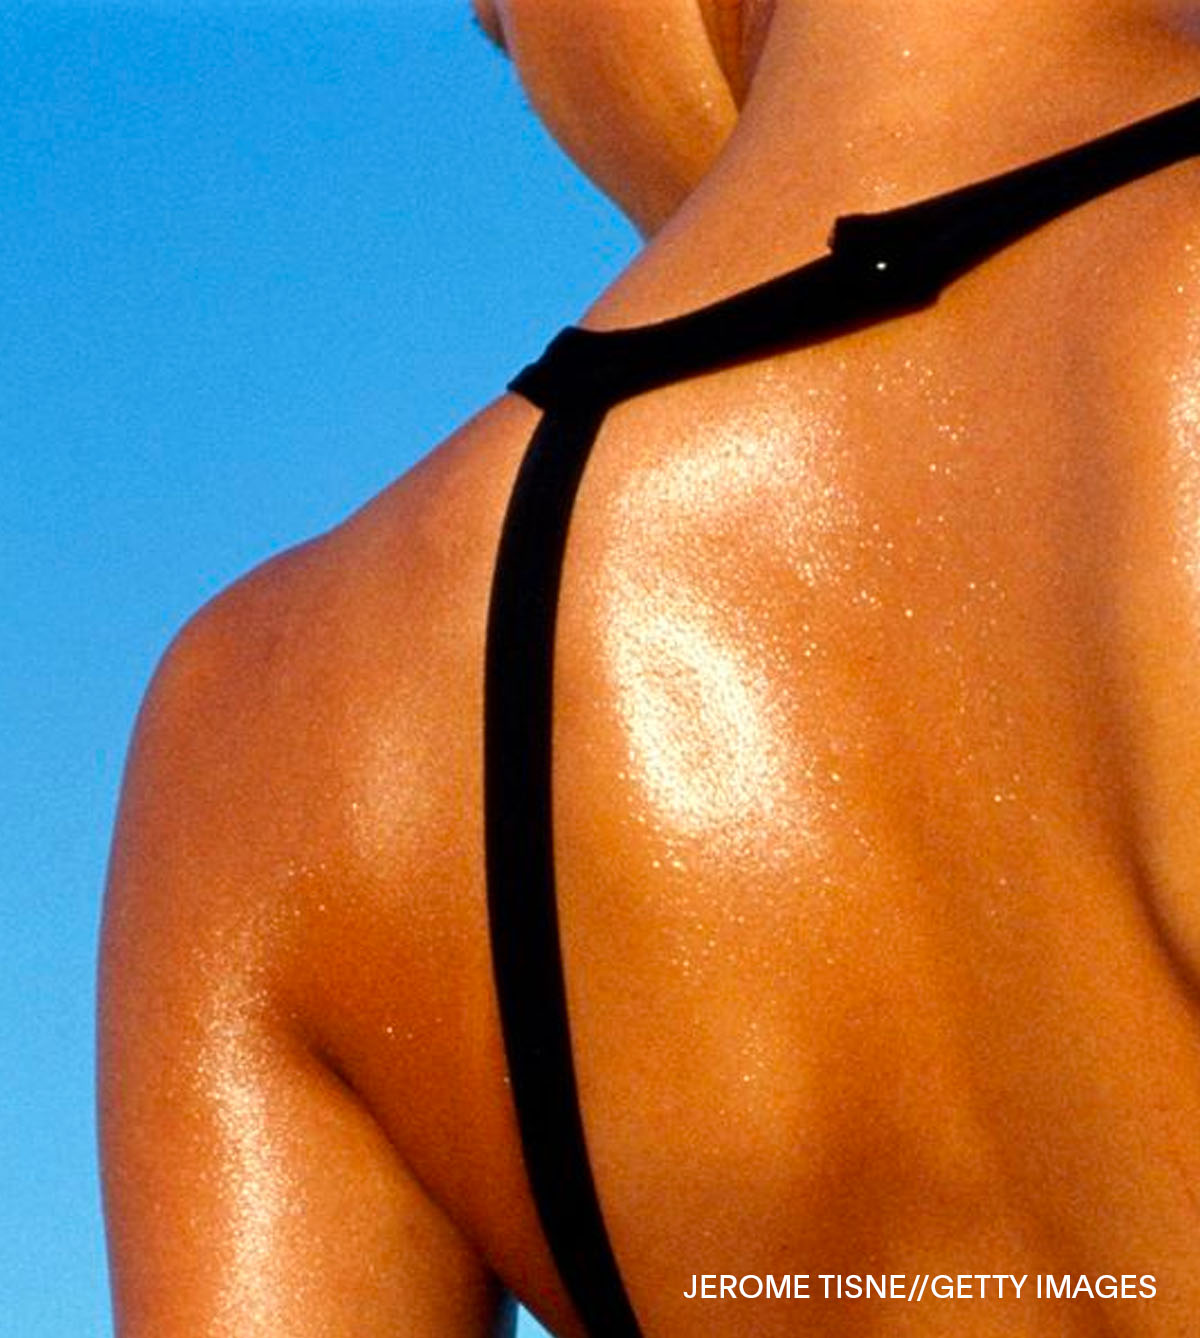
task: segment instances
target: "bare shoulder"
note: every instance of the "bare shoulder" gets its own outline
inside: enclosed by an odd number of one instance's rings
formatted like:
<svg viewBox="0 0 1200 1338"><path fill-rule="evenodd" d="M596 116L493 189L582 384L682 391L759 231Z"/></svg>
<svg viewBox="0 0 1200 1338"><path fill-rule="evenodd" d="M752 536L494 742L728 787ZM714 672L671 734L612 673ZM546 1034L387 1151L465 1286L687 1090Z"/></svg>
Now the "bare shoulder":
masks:
<svg viewBox="0 0 1200 1338"><path fill-rule="evenodd" d="M453 653L468 644L481 621L497 527L528 411L515 401L501 401L462 429L415 468L338 527L261 565L229 587L188 622L166 653L155 677L139 725L139 737L183 730L193 748L223 759L226 774L235 761L253 767L256 779L286 778L293 790L307 778L336 764L354 742L354 717L363 710L441 683L429 655ZM227 748L232 732L243 742L234 757Z"/></svg>
<svg viewBox="0 0 1200 1338"><path fill-rule="evenodd" d="M289 1332L392 1332L397 1296L413 1306L413 1332L483 1334L496 1312L496 1291L478 1247L478 1220L495 1210L476 1188L498 1179L434 1129L461 1125L463 1110L503 1109L502 1061L491 1029L477 826L482 642L492 550L527 410L507 400L488 410L414 471L335 530L254 570L193 617L164 656L142 709L127 770L106 898L101 987L101 1101L106 1193L123 1334L198 1332L229 1304L229 1287L246 1278L245 1315L293 1297ZM253 1167L269 1165L288 1193L260 1192ZM310 1205L302 1234L282 1208L291 1195ZM499 1197L519 1195L519 1165L510 1156ZM163 1232L162 1212L188 1231ZM327 1230L329 1249L311 1243Z"/></svg>
<svg viewBox="0 0 1200 1338"><path fill-rule="evenodd" d="M193 953L205 942L217 958L234 929L262 952L287 957L282 921L362 907L354 889L386 885L396 914L424 870L444 870L446 849L456 849L466 793L476 785L482 644L491 560L508 482L530 414L524 406L506 399L483 413L408 475L332 532L272 560L236 583L190 620L164 657L144 703L130 756L113 863L107 952L117 953L123 919L133 917L142 931L161 914L167 937L186 936Z"/></svg>

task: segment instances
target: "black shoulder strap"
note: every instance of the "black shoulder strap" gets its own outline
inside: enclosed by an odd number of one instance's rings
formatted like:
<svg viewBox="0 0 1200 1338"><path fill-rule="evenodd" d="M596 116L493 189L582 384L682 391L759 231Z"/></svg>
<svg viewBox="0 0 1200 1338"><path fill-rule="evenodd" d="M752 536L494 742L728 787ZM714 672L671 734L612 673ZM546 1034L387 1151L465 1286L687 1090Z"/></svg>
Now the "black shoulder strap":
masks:
<svg viewBox="0 0 1200 1338"><path fill-rule="evenodd" d="M516 1112L531 1188L558 1271L591 1338L641 1338L607 1234L588 1157L573 1062L556 907L552 809L552 693L556 612L569 519L588 456L605 415L616 402L657 387L786 348L798 348L930 305L950 282L1051 219L1126 183L1200 153L1199 99L1059 155L941 196L888 212L839 218L826 256L721 302L661 323L608 333L569 327L510 386L545 411L518 472L501 533L489 610L485 673L485 810L488 901L494 972Z"/></svg>

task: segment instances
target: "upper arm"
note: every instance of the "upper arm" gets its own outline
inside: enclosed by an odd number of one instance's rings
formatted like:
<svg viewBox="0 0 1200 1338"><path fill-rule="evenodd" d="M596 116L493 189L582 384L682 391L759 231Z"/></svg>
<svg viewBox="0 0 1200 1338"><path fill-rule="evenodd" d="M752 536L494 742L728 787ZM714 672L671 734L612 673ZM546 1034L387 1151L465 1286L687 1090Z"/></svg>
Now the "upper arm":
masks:
<svg viewBox="0 0 1200 1338"><path fill-rule="evenodd" d="M499 1290L468 1244L410 1172L363 1102L321 1057L295 1004L294 980L304 972L298 910L280 901L276 887L300 841L321 842L321 822L305 809L303 782L290 790L289 744L260 698L266 663L247 663L235 632L219 618L202 620L169 656L143 709L125 786L106 906L102 961L100 1110L105 1193L118 1332L122 1338L199 1338L204 1335L468 1337L492 1332L501 1308ZM261 639L250 659L272 653Z"/></svg>

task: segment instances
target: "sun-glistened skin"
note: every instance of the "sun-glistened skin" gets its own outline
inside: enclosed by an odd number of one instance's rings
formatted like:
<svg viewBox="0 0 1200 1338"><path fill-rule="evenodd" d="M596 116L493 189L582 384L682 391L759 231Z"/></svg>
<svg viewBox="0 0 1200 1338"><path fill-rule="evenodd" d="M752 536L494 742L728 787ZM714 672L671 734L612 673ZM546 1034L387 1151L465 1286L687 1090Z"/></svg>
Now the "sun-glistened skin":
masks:
<svg viewBox="0 0 1200 1338"><path fill-rule="evenodd" d="M1164 1338L1188 1332L1200 1307L1200 824L1200 225L1200 166L1186 163L1110 195L1028 237L965 278L933 310L655 393L617 408L601 432L572 525L562 600L555 685L555 840L573 1037L592 1161L620 1267L647 1338L961 1336ZM535 1220L514 1125L490 972L482 846L482 664L488 591L501 516L537 410L506 395L338 529L251 574L197 616L166 656L142 711L126 781L105 918L100 1097L118 1338L477 1338L506 1328L513 1291L565 1338L583 1338ZM1039 157L1200 93L1200 23L1191 8L1139 0L775 0L483 0L480 18L505 45L547 125L654 240L583 319L598 328L652 321L735 291L819 254L833 216L917 199ZM1022 1295L921 1302L688 1299L697 1275L1027 1275ZM1152 1276L1152 1298L1037 1297L1034 1277Z"/></svg>

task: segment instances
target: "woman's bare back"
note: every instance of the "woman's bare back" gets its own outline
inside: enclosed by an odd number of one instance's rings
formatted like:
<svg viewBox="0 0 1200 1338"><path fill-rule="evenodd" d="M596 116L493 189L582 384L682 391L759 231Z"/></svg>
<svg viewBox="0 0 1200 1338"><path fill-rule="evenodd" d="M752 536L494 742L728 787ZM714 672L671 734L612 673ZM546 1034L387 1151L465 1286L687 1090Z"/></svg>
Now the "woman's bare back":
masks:
<svg viewBox="0 0 1200 1338"><path fill-rule="evenodd" d="M1191 805L1200 787L1200 581L1197 166L1182 166L1095 203L1024 240L958 284L932 310L624 404L604 425L573 521L562 600L555 698L555 832L567 980L589 1150L622 1273L646 1335L1182 1333L1199 1303L1200 918ZM565 1335L579 1333L535 1219L512 1115L489 962L483 869L481 722L484 621L501 513L537 412L507 396L346 525L237 586L190 628L159 675L130 775L108 932L109 1099L127 1103L165 1063L168 1088L202 1093L197 1112L149 1097L108 1135L131 1335L166 1314L240 1316L238 1333L483 1333L494 1305L493 1275ZM739 221L719 200L607 296L594 319L612 327L675 311L743 278L719 271ZM709 1277L808 1279L809 1299L692 1298ZM136 1261L173 1213L184 1220L168 1306ZM800 260L769 227L731 263L765 276ZM920 1302L850 1297L866 1274L927 1283ZM1133 1277L1127 1300L1089 1300L1100 1276ZM969 1298L936 1297L933 1278L962 1275ZM1047 1297L1044 1276L1071 1277L1072 1300Z"/></svg>

